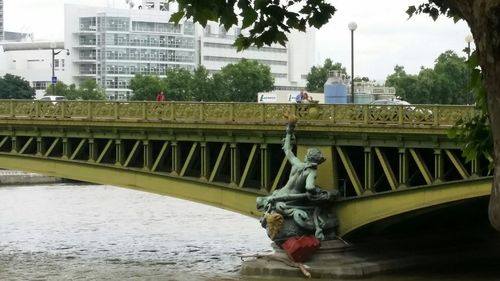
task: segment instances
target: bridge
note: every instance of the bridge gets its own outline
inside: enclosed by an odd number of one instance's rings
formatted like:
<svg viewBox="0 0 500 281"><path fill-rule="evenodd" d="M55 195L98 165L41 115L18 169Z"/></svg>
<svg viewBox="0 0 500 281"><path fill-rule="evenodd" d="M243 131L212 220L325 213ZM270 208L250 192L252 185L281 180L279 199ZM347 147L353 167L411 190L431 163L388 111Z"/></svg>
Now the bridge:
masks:
<svg viewBox="0 0 500 281"><path fill-rule="evenodd" d="M299 117L296 133L297 155L302 158L307 148L313 146L319 147L328 158L319 168L317 184L325 189L339 189L341 198L334 207L341 221L339 235L346 235L371 223L410 212L425 210L490 195L491 183L486 160L481 158L468 162L461 156L460 143L447 137L447 131L457 120L471 118L476 112L472 106L415 105L410 107L396 106L383 107L366 105L274 104L241 103L65 101L59 102L23 100L0 100L0 168L22 170L83 181L113 185L166 195L211 205L252 216L259 216L255 208L255 197L269 194L284 184L288 178L290 167L281 149L285 120L282 113L289 112Z"/></svg>

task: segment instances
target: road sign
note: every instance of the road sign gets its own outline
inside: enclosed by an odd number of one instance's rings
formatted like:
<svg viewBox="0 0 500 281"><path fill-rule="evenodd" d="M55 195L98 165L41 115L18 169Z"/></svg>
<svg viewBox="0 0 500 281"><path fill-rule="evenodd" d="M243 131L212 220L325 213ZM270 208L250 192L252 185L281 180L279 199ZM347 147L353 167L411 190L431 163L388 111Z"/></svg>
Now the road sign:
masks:
<svg viewBox="0 0 500 281"><path fill-rule="evenodd" d="M57 83L57 77L55 76L52 77L52 82L53 84Z"/></svg>

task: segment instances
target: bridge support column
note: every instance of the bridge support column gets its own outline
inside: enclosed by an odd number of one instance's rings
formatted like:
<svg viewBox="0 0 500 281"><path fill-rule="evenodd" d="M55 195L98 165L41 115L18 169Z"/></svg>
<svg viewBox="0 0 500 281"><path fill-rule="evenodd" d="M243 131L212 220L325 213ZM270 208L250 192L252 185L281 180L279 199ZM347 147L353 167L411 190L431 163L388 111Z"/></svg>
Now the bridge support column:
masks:
<svg viewBox="0 0 500 281"><path fill-rule="evenodd" d="M479 176L479 171L480 167L479 163L479 159L477 157L471 160L471 172L470 170L471 177L475 177L474 178Z"/></svg>
<svg viewBox="0 0 500 281"><path fill-rule="evenodd" d="M230 158L231 172L230 185L233 186L238 186L240 179L241 174L240 173L240 154L239 149L237 145L237 143L231 143L230 146Z"/></svg>
<svg viewBox="0 0 500 281"><path fill-rule="evenodd" d="M398 179L400 187L406 187L408 182L407 183L409 176L409 165L408 154L406 148L399 148L399 166Z"/></svg>
<svg viewBox="0 0 500 281"><path fill-rule="evenodd" d="M125 149L124 145L120 139L116 139L118 140L115 140L115 153L116 151L115 158L115 165L118 166L123 166L125 162Z"/></svg>
<svg viewBox="0 0 500 281"><path fill-rule="evenodd" d="M435 182L441 182L442 180L444 168L444 163L441 149L435 149L434 152L434 174Z"/></svg>
<svg viewBox="0 0 500 281"><path fill-rule="evenodd" d="M171 173L174 175L179 175L180 169L181 169L180 158L180 149L177 141L172 141L171 145L172 147L172 169Z"/></svg>
<svg viewBox="0 0 500 281"><path fill-rule="evenodd" d="M36 141L37 145L37 150L36 154L37 156L41 156L45 155L46 151L46 147L42 137L37 137Z"/></svg>
<svg viewBox="0 0 500 281"><path fill-rule="evenodd" d="M150 171L152 166L152 147L149 142L149 140L143 140L143 170Z"/></svg>
<svg viewBox="0 0 500 281"><path fill-rule="evenodd" d="M88 154L89 152L88 161L94 164L97 159L97 154L98 156L95 140L94 138L90 138L88 141Z"/></svg>
<svg viewBox="0 0 500 281"><path fill-rule="evenodd" d="M201 167L200 175L200 179L207 181L210 175L210 156L209 149L206 142L201 142L200 145L200 169Z"/></svg>
<svg viewBox="0 0 500 281"><path fill-rule="evenodd" d="M260 144L260 149L261 171L261 187L260 185L261 190L270 190L270 181L271 183L270 176L271 171L270 168L270 157L267 144Z"/></svg>
<svg viewBox="0 0 500 281"><path fill-rule="evenodd" d="M71 156L71 143L68 139L67 137L63 137L62 140L62 159L69 159Z"/></svg>
<svg viewBox="0 0 500 281"><path fill-rule="evenodd" d="M365 172L364 183L364 188L365 192L368 191L373 191L374 183L374 157L373 152L371 147L365 147L364 150L364 163L365 169L364 167Z"/></svg>
<svg viewBox="0 0 500 281"><path fill-rule="evenodd" d="M18 153L19 151L19 143L16 136L12 136L11 139L11 145L12 143L11 149L11 153Z"/></svg>

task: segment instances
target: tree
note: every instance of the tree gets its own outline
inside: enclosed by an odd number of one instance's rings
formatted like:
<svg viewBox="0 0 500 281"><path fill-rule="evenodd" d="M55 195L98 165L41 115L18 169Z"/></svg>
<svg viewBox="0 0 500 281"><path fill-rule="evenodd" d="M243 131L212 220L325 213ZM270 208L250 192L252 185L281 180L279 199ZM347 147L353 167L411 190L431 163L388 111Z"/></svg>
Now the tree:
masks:
<svg viewBox="0 0 500 281"><path fill-rule="evenodd" d="M193 71L193 80L192 91L194 96L194 100L201 101L217 101L217 87L215 87L214 81L205 67L200 65Z"/></svg>
<svg viewBox="0 0 500 281"><path fill-rule="evenodd" d="M241 23L242 31L248 30L248 35L240 34L235 42L235 44L239 50L245 49L251 45L255 45L259 47L276 43L283 45L287 42L286 33L293 29L305 31L307 27L313 27L318 28L327 23L336 10L333 6L329 4L324 0L299 0L277 1L246 0L208 1L186 0L170 0L167 2L176 2L180 10L172 15L171 21L178 23L185 18L189 19L192 18L194 22L199 22L204 28L208 21L218 22L228 30L232 26L238 24L238 17L235 11L238 11L241 19Z"/></svg>
<svg viewBox="0 0 500 281"><path fill-rule="evenodd" d="M397 95L412 103L421 104L463 104L470 103L469 92L467 89L467 80L468 73L465 58L457 56L453 51L446 51L435 60L435 64L433 68L422 68L418 75L409 75L404 71L404 67L396 65L394 69L395 73L388 76L386 80L386 86L390 86L395 87Z"/></svg>
<svg viewBox="0 0 500 281"><path fill-rule="evenodd" d="M413 103L419 103L415 97L416 86L417 80L417 75L408 75L405 71L403 66L396 65L394 68L394 73L388 76L386 79L385 85L389 87L394 87L398 96L405 100L409 101Z"/></svg>
<svg viewBox="0 0 500 281"><path fill-rule="evenodd" d="M76 92L78 93L78 99L85 100L105 100L106 96L104 90L97 84L96 80L92 79L89 79L82 81L79 86L79 88Z"/></svg>
<svg viewBox="0 0 500 281"><path fill-rule="evenodd" d="M133 94L130 100L137 101L154 101L158 92L165 89L165 85L163 81L157 76L144 75L140 74L136 74L131 80L129 84L129 89L133 90Z"/></svg>
<svg viewBox="0 0 500 281"><path fill-rule="evenodd" d="M452 51L446 51L439 56L436 60L436 63L433 69L438 78L437 84L442 86L440 93L439 103L446 104L467 104L469 100L468 97L469 91L467 90L468 86L468 72L465 57L460 57Z"/></svg>
<svg viewBox="0 0 500 281"><path fill-rule="evenodd" d="M313 92L324 92L324 85L328 78L331 72L338 71L345 74L346 70L344 66L343 68L341 63L333 63L331 59L326 59L323 66L313 66L310 71L307 75L307 81L306 90Z"/></svg>
<svg viewBox="0 0 500 281"><path fill-rule="evenodd" d="M67 94L68 89L68 85L60 81L57 81L55 85L54 84L50 84L46 89L45 91L45 95L51 95L66 96Z"/></svg>
<svg viewBox="0 0 500 281"><path fill-rule="evenodd" d="M307 23L318 28L327 23L335 11L334 7L321 0L297 0L283 1L241 0L213 1L178 0L179 4L179 13L171 20L178 21L184 16L204 25L209 20L220 22L227 28L237 23L237 16L235 11L239 11L244 28L250 28L250 34L249 38L240 37L236 43L240 49L253 44L260 46L274 42L285 43L286 39L284 30L304 30ZM435 20L441 13L456 20L462 19L466 21L472 32L477 49L479 62L485 83L489 115L494 143L494 152L496 160L492 192L490 199L489 212L490 221L495 228L500 230L500 78L500 33L500 3L496 0L430 0L416 7L411 5L407 11L410 16L421 13L429 14ZM302 4L302 9L287 9L294 4ZM239 9L234 9L236 4Z"/></svg>
<svg viewBox="0 0 500 281"><path fill-rule="evenodd" d="M490 197L489 212L489 218L491 223L496 229L500 231L500 78L500 51L500 4L498 0L478 0L474 1L458 0L436 0L421 4L417 7L411 5L407 11L410 16L415 14L424 13L428 14L434 19L443 14L456 20L462 19L466 21L471 30L476 45L479 62L483 77L489 115L489 122L491 126L494 147L495 165L492 192Z"/></svg>
<svg viewBox="0 0 500 281"><path fill-rule="evenodd" d="M221 98L222 101L247 102L252 102L256 101L257 93L265 91L271 91L274 87L274 79L271 74L270 67L259 63L253 60L243 59L236 64L229 64L222 68L220 72L214 75L214 79L217 79L222 87L220 90L222 95Z"/></svg>
<svg viewBox="0 0 500 281"><path fill-rule="evenodd" d="M189 101L196 100L196 98L192 88L194 79L192 74L190 70L183 68L176 68L167 70L167 75L164 81L165 86L167 90L166 92L167 100L185 101Z"/></svg>
<svg viewBox="0 0 500 281"><path fill-rule="evenodd" d="M5 74L4 77L0 78L0 99L33 99L35 96L35 89L30 86L28 81L21 77L15 75L9 74Z"/></svg>

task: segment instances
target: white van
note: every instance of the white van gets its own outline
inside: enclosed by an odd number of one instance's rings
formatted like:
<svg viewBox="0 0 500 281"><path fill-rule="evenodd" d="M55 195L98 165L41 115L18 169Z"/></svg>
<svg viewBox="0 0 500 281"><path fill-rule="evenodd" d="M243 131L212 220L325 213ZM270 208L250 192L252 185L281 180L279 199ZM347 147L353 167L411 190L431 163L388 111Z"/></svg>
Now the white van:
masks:
<svg viewBox="0 0 500 281"><path fill-rule="evenodd" d="M48 96L44 96L38 100L43 101L51 101L55 102L65 100L65 97L64 96L60 96L46 95Z"/></svg>

